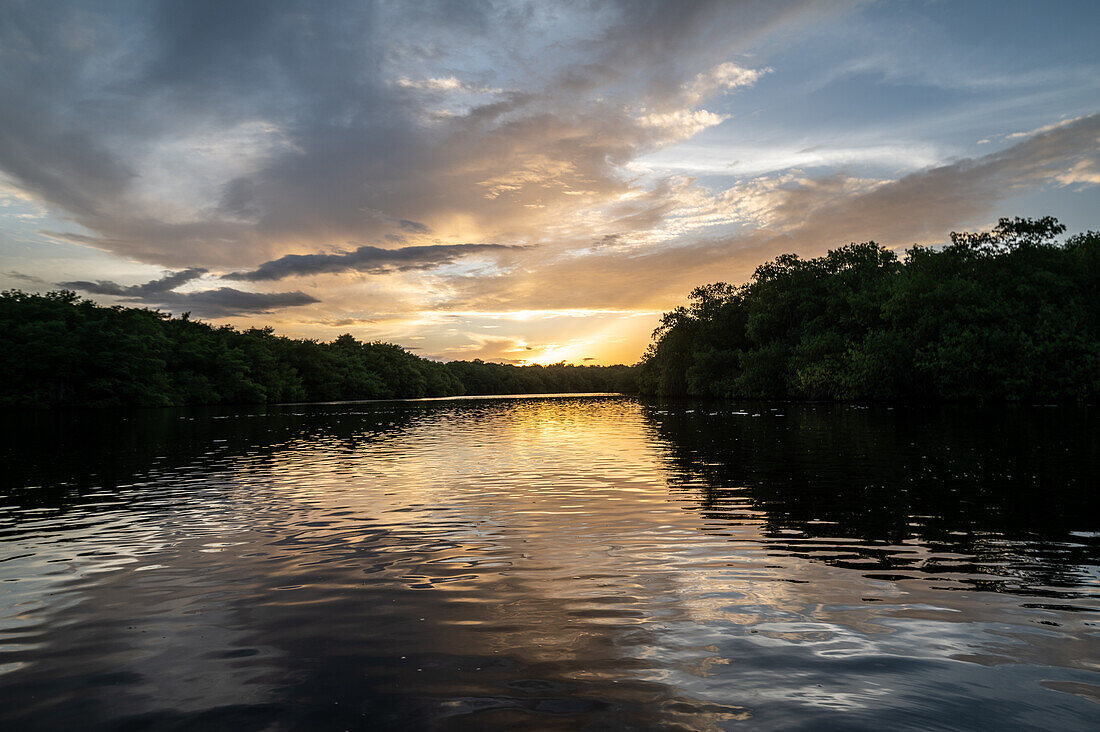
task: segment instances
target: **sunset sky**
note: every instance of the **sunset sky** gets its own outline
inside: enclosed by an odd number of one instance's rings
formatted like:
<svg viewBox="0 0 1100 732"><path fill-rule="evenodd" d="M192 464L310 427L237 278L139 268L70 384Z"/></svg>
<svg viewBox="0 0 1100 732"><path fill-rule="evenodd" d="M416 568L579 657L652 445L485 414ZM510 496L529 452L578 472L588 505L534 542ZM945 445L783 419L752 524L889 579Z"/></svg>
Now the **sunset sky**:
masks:
<svg viewBox="0 0 1100 732"><path fill-rule="evenodd" d="M103 303L147 306L237 326L272 325L282 334L328 340L342 333L399 343L426 357L521 362L634 363L663 311L683 302L693 286L714 281L743 282L761 261L790 250L809 257L851 241L875 240L894 248L942 242L951 230L985 228L1001 216L1058 216L1072 232L1100 226L1100 2L952 2L475 2L56 2L0 0L0 288L40 291L65 287Z"/></svg>

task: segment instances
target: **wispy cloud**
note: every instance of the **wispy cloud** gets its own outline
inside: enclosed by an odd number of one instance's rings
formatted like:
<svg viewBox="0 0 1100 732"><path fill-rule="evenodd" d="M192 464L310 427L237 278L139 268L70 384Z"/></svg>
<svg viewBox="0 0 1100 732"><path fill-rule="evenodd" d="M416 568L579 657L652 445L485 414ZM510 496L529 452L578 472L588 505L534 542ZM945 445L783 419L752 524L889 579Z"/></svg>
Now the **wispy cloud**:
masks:
<svg viewBox="0 0 1100 732"><path fill-rule="evenodd" d="M278 280L284 277L349 271L372 273L432 269L473 254L497 252L523 248L507 245L469 244L408 246L392 249L385 249L372 246L361 246L352 251L333 254L291 254L262 264L254 270L227 274L223 278L233 280L256 281Z"/></svg>
<svg viewBox="0 0 1100 732"><path fill-rule="evenodd" d="M463 81L452 75L451 76L414 80L407 77L401 77L394 83L397 87L422 91L442 93L489 94L503 94L503 89Z"/></svg>
<svg viewBox="0 0 1100 732"><path fill-rule="evenodd" d="M171 291L204 275L208 271L203 268L193 268L176 272L166 273L163 277L139 285L123 286L111 281L99 281L95 282L77 281L61 283L63 286L92 293L125 297L137 299L145 299Z"/></svg>
<svg viewBox="0 0 1100 732"><path fill-rule="evenodd" d="M770 68L750 68L731 62L726 62L716 66L708 71L699 73L689 85L685 85L685 89L688 93L690 100L699 101L708 97L719 91L727 91L750 86L754 84L764 75L775 71Z"/></svg>
<svg viewBox="0 0 1100 732"><path fill-rule="evenodd" d="M291 292L261 293L244 291L228 287L180 292L176 289L203 276L207 271L201 267L167 273L161 278L137 285L124 286L112 281L74 281L59 283L63 287L94 294L116 297L124 301L163 307L178 311L186 310L208 317L220 317L267 313L284 308L320 302L315 298L299 291Z"/></svg>
<svg viewBox="0 0 1100 732"><path fill-rule="evenodd" d="M550 309L569 307L577 290L587 293L586 302L591 308L662 309L678 302L691 287L709 281L743 282L761 260L789 250L813 255L842 243L872 239L893 247L945 241L949 231L986 221L999 201L1043 182L1056 184L1075 171L1094 171L1100 164L1100 117L1099 113L1041 132L1001 151L924 169L893 180L865 180L841 174L819 177L786 175L754 180L717 193L688 188L669 195L692 200L696 216L705 220L718 214L754 224L732 236L714 236L669 246L634 248L627 256L608 247L588 248L588 255L547 262L535 274L529 268L463 284L452 300L455 310L539 308Z"/></svg>
<svg viewBox="0 0 1100 732"><path fill-rule="evenodd" d="M49 286L48 282L39 277L15 271L8 271L3 273L5 277L24 283L36 286Z"/></svg>

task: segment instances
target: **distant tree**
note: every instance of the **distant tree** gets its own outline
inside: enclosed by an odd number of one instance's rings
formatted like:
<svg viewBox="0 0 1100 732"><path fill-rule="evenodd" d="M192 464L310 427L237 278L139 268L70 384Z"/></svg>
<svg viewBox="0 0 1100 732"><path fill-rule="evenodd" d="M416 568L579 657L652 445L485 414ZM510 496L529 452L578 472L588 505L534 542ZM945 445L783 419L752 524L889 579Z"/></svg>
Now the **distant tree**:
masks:
<svg viewBox="0 0 1100 732"><path fill-rule="evenodd" d="M123 406L151 406L432 397L476 393L544 393L548 391L612 391L632 388L632 372L628 367L516 366L478 362L441 363L421 358L391 343L364 343L345 333L330 343L278 337L270 327L240 331L192 320L188 312L177 318L146 309L99 306L67 290L33 295L12 289L0 295L0 407Z"/></svg>

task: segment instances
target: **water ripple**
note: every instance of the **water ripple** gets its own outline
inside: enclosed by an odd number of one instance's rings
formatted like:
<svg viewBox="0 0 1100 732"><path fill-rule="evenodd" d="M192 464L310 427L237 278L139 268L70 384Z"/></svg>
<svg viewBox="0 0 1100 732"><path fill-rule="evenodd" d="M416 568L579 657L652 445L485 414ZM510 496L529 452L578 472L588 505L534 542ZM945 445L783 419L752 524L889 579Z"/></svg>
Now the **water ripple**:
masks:
<svg viewBox="0 0 1100 732"><path fill-rule="evenodd" d="M641 402L619 396L330 405L27 417L3 457L10 470L0 493L0 698L0 721L6 728L237 727L244 729L341 727L626 728L834 727L861 728L989 727L1090 729L1100 700L1100 511L1096 511L1097 417L1090 410L856 409L820 405L736 406Z"/></svg>

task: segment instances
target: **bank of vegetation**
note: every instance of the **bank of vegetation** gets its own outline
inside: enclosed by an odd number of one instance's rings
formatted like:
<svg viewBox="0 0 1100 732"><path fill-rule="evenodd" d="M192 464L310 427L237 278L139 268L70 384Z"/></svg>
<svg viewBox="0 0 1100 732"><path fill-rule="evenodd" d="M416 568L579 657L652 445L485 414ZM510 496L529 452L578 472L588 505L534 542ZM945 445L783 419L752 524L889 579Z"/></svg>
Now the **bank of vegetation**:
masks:
<svg viewBox="0 0 1100 732"><path fill-rule="evenodd" d="M810 260L789 253L758 267L750 281L739 287L719 282L694 289L689 304L665 314L636 372L641 393L665 396L685 395L736 398L855 400L1095 400L1100 394L1100 233L1090 231L1059 241L1066 228L1050 217L1039 219L1002 219L991 232L954 234L943 247L913 247L900 256L873 242L847 245Z"/></svg>
<svg viewBox="0 0 1100 732"><path fill-rule="evenodd" d="M363 343L346 334L329 343L278 336L270 328L239 330L141 308L105 307L63 290L38 295L8 290L0 295L0 407L52 407L164 406L435 397L456 395L619 391L632 388L631 370L625 366L519 366L473 361L442 363L425 359L390 343Z"/></svg>
<svg viewBox="0 0 1100 732"><path fill-rule="evenodd" d="M1049 216L1041 219L1002 219L991 232L954 234L944 247L912 247L901 256L873 242L848 245L809 260L788 253L758 267L750 281L740 286L718 283L695 288L688 304L665 313L641 362L635 366L520 366L474 361L435 362L388 343L364 343L347 334L329 342L281 337L268 328L239 330L141 308L104 307L66 290L33 295L19 291L0 292L0 407L153 406L435 397L462 395L572 392L639 392L645 395L764 399L867 400L1003 400L1090 401L1100 398L1100 233L1090 231L1060 240L1066 228Z"/></svg>

